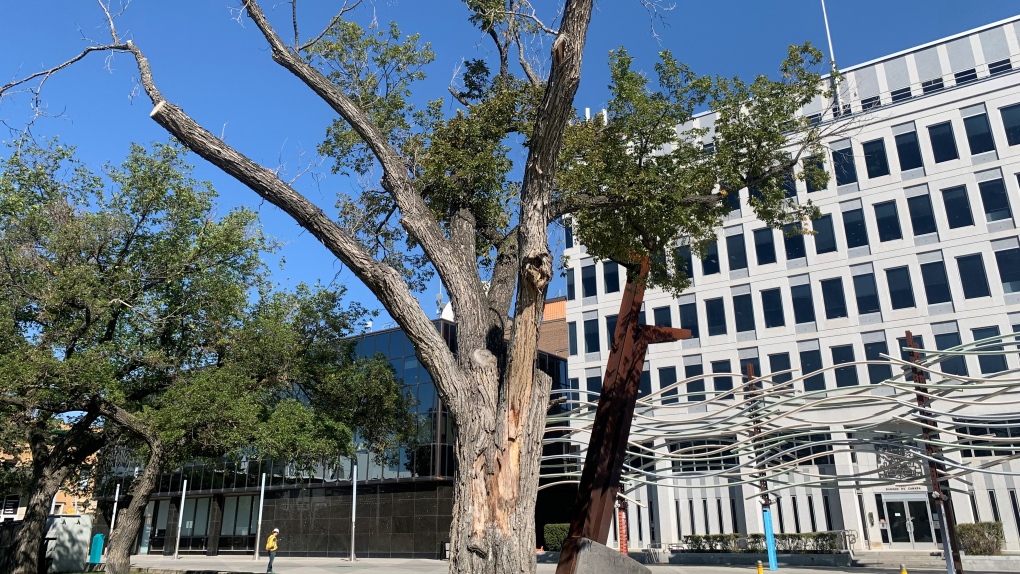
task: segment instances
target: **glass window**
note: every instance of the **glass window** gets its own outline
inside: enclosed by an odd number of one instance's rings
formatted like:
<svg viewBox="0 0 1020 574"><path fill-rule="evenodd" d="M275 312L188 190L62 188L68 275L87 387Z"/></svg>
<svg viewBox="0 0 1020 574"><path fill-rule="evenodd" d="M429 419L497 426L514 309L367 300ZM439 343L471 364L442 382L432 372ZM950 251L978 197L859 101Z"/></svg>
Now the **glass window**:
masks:
<svg viewBox="0 0 1020 574"><path fill-rule="evenodd" d="M985 113L964 118L964 125L971 154L975 155L995 150L994 142L987 116Z"/></svg>
<svg viewBox="0 0 1020 574"><path fill-rule="evenodd" d="M726 246L728 258L729 271L747 268L747 263L746 248L743 234L730 235L726 237Z"/></svg>
<svg viewBox="0 0 1020 574"><path fill-rule="evenodd" d="M688 402L700 402L706 399L704 392L705 390L705 381L703 378L693 380L687 383ZM685 379L690 379L704 374L703 364L685 365L684 370Z"/></svg>
<svg viewBox="0 0 1020 574"><path fill-rule="evenodd" d="M902 234L895 201L889 201L874 205L880 242L902 239Z"/></svg>
<svg viewBox="0 0 1020 574"><path fill-rule="evenodd" d="M961 355L944 361L938 364L937 368L947 373L962 376L969 376L965 357ZM944 350L961 345L962 341L959 332L952 332L935 335L935 342L937 350Z"/></svg>
<svg viewBox="0 0 1020 574"><path fill-rule="evenodd" d="M586 353L596 353L600 351L599 330L599 323L598 319L591 319L589 320L585 320L583 326L584 330L585 350Z"/></svg>
<svg viewBox="0 0 1020 574"><path fill-rule="evenodd" d="M923 160L916 132L913 131L895 136L895 140L901 171L905 171L918 168L923 167Z"/></svg>
<svg viewBox="0 0 1020 574"><path fill-rule="evenodd" d="M708 275L719 273L720 269L718 246L717 242L713 242L707 247L705 256L702 260L703 274Z"/></svg>
<svg viewBox="0 0 1020 574"><path fill-rule="evenodd" d="M620 276L619 271L620 267L616 262L610 261L605 261L603 264L603 268L605 287L605 293L615 293L620 291Z"/></svg>
<svg viewBox="0 0 1020 574"><path fill-rule="evenodd" d="M808 157L803 161L805 168L813 168L819 172L824 171L825 167L824 163L824 159L821 155ZM826 190L825 186L820 188L813 185L810 178L806 181L806 185L808 193L812 193Z"/></svg>
<svg viewBox="0 0 1020 574"><path fill-rule="evenodd" d="M845 234L848 248L854 248L868 245L867 229L864 216L863 209L853 209L842 213Z"/></svg>
<svg viewBox="0 0 1020 574"><path fill-rule="evenodd" d="M928 127L929 135L936 163L958 159L958 153L952 128L950 121Z"/></svg>
<svg viewBox="0 0 1020 574"><path fill-rule="evenodd" d="M862 145L864 153L867 172L869 178L874 178L882 176L889 175L890 172L883 138L867 142Z"/></svg>
<svg viewBox="0 0 1020 574"><path fill-rule="evenodd" d="M707 322L708 326L708 335L713 336L726 334L726 320L725 316L724 303L722 298L705 300Z"/></svg>
<svg viewBox="0 0 1020 574"><path fill-rule="evenodd" d="M784 244L787 260L793 260L806 257L806 251L804 237L801 231L801 225L798 221L797 223L788 224L784 225L783 231L784 235Z"/></svg>
<svg viewBox="0 0 1020 574"><path fill-rule="evenodd" d="M982 374L991 374L1001 372L1007 370L1007 363L1004 354L992 354L990 355L979 355L978 360L980 369ZM998 336L1000 333L998 327L992 326L993 327L978 328L972 330L974 342L989 338ZM1003 346L992 343L983 345L978 350L985 351L1003 351Z"/></svg>
<svg viewBox="0 0 1020 574"><path fill-rule="evenodd" d="M859 382L856 365L848 365L850 366L838 367L834 370L837 387L857 386ZM845 345L831 348L833 363L835 365L855 362L854 353L852 345Z"/></svg>
<svg viewBox="0 0 1020 574"><path fill-rule="evenodd" d="M915 303L910 280L909 271L907 267L898 267L900 268L887 269L886 273L890 294L890 301L893 309L901 309L914 307Z"/></svg>
<svg viewBox="0 0 1020 574"><path fill-rule="evenodd" d="M754 230L754 240L758 266L773 263L777 262L774 244L773 230L769 228Z"/></svg>
<svg viewBox="0 0 1020 574"><path fill-rule="evenodd" d="M785 172L782 187L784 191L784 198L792 198L796 197L797 193L796 181L793 169L791 168Z"/></svg>
<svg viewBox="0 0 1020 574"><path fill-rule="evenodd" d="M934 216L929 194L925 194L908 198L907 200L911 223L914 236L919 236L937 232L936 222Z"/></svg>
<svg viewBox="0 0 1020 574"><path fill-rule="evenodd" d="M791 287L791 293L796 324L807 323L815 322L815 315L810 284Z"/></svg>
<svg viewBox="0 0 1020 574"><path fill-rule="evenodd" d="M785 321L781 293L779 288L775 288L761 291L762 306L765 324L766 328L780 327L785 325Z"/></svg>
<svg viewBox="0 0 1020 574"><path fill-rule="evenodd" d="M873 273L866 274L856 275L853 278L858 314L863 315L880 311L880 306L875 278Z"/></svg>
<svg viewBox="0 0 1020 574"><path fill-rule="evenodd" d="M1020 248L1014 248L996 251L995 255L1001 282L1005 293L1013 293L1020 292Z"/></svg>
<svg viewBox="0 0 1020 574"><path fill-rule="evenodd" d="M965 298L969 299L974 298L988 297L991 295L981 254L974 254L966 256L957 257L957 263L961 278Z"/></svg>
<svg viewBox="0 0 1020 574"><path fill-rule="evenodd" d="M823 368L820 350L800 351L801 372L805 375L819 370ZM824 373L819 373L804 379L804 389L809 392L814 391L823 390L825 387Z"/></svg>
<svg viewBox="0 0 1020 574"><path fill-rule="evenodd" d="M826 214L812 221L812 227L815 232L814 239L816 254L822 254L836 251L837 247L833 223L831 214Z"/></svg>
<svg viewBox="0 0 1020 574"><path fill-rule="evenodd" d="M1012 217L1011 211L1003 179L997 179L979 183L979 188L986 219L989 222L1007 219Z"/></svg>
<svg viewBox="0 0 1020 574"><path fill-rule="evenodd" d="M1001 60L999 60L988 64L989 70L990 75L996 75L1010 71L1012 69L1011 62L1009 58Z"/></svg>
<svg viewBox="0 0 1020 574"><path fill-rule="evenodd" d="M1000 109L1000 113L1007 138L1007 142L1009 146L1020 144L1020 104L1016 104L1010 106L1004 107Z"/></svg>
<svg viewBox="0 0 1020 574"><path fill-rule="evenodd" d="M737 372L741 373L742 377L741 378L744 384L751 382L747 375L748 366L751 366L753 375L755 379L762 377L763 373L761 369L760 363L757 357L739 359L739 368Z"/></svg>
<svg viewBox="0 0 1020 574"><path fill-rule="evenodd" d="M752 298L750 294L744 294L733 297L733 303L736 328L737 332L755 331L755 324Z"/></svg>
<svg viewBox="0 0 1020 574"><path fill-rule="evenodd" d="M563 221L565 238L565 248L569 249L573 247L574 245L573 231L572 226L569 220L565 220L567 221Z"/></svg>
<svg viewBox="0 0 1020 574"><path fill-rule="evenodd" d="M658 369L659 383L659 388L663 391L662 396L663 397L662 404L666 405L678 403L678 388L668 389L677 382L677 372L675 367L671 366Z"/></svg>
<svg viewBox="0 0 1020 574"><path fill-rule="evenodd" d="M838 278L827 279L820 282L825 310L826 319L832 319L848 317L848 313L843 286L842 285L842 278Z"/></svg>
<svg viewBox="0 0 1020 574"><path fill-rule="evenodd" d="M928 80L922 82L922 92L925 94L941 91L944 87L943 79L941 77Z"/></svg>
<svg viewBox="0 0 1020 574"><path fill-rule="evenodd" d="M871 384L876 384L893 377L893 372L891 366L886 358L880 355L889 355L889 350L885 341L864 343L865 359L869 361L881 361L886 364L868 364L868 371L869 380Z"/></svg>
<svg viewBox="0 0 1020 574"><path fill-rule="evenodd" d="M851 146L840 150L836 150L832 152L834 168L837 185L845 185L857 182L858 178L854 161L852 149Z"/></svg>
<svg viewBox="0 0 1020 574"><path fill-rule="evenodd" d="M605 317L607 348L611 348L615 337L615 333L618 319L618 315L609 315Z"/></svg>
<svg viewBox="0 0 1020 574"><path fill-rule="evenodd" d="M902 89L893 90L891 93L891 98L894 103L906 100L912 97L911 87L901 88Z"/></svg>
<svg viewBox="0 0 1020 574"><path fill-rule="evenodd" d="M573 268L568 268L564 271L566 278L566 284L567 300L570 301L575 300L576 297L575 292L575 272Z"/></svg>
<svg viewBox="0 0 1020 574"><path fill-rule="evenodd" d="M567 324L568 328L568 341L569 355L573 356L578 354L578 344L576 322L570 322Z"/></svg>
<svg viewBox="0 0 1020 574"><path fill-rule="evenodd" d="M596 393L600 394L602 389L602 378L600 374L595 376L590 376L586 378L586 389L592 393ZM592 402L597 402L598 398L596 395L588 394L586 400Z"/></svg>
<svg viewBox="0 0 1020 574"><path fill-rule="evenodd" d="M690 248L687 246L678 246L675 250L676 258L676 262L679 267L678 271L682 271L686 277L693 280L694 276L693 269L693 262Z"/></svg>
<svg viewBox="0 0 1020 574"><path fill-rule="evenodd" d="M594 297L597 295L596 288L596 269L594 265L590 265L581 268L582 293L582 297L586 298L590 297Z"/></svg>
<svg viewBox="0 0 1020 574"><path fill-rule="evenodd" d="M951 229L973 225L974 222L965 186L959 186L952 188L942 190L943 199L946 209L948 222Z"/></svg>
<svg viewBox="0 0 1020 574"><path fill-rule="evenodd" d="M658 307L653 310L653 318L655 326L672 327L671 314L671 308L667 306L665 307Z"/></svg>
<svg viewBox="0 0 1020 574"><path fill-rule="evenodd" d="M792 366L789 353L769 354L770 373L774 373L790 370ZM770 377L775 384L780 384L789 381L793 378L793 372L776 375Z"/></svg>
<svg viewBox="0 0 1020 574"><path fill-rule="evenodd" d="M975 81L977 80L977 73L975 68L971 68L954 73L954 76L956 85L960 85Z"/></svg>
<svg viewBox="0 0 1020 574"><path fill-rule="evenodd" d="M679 305L680 317L680 328L690 330L691 332L691 337L695 339L699 338L698 316L696 303L689 303Z"/></svg>
<svg viewBox="0 0 1020 574"><path fill-rule="evenodd" d="M642 398L647 396L651 394L651 374L649 370L644 370L641 374L639 385L639 389L638 398Z"/></svg>
<svg viewBox="0 0 1020 574"><path fill-rule="evenodd" d="M731 376L717 376L713 378L713 386L715 391L719 394L724 393L733 389L733 382ZM713 373L731 373L730 360L723 360L721 361L713 361L711 365ZM734 395L728 395L726 399L732 399Z"/></svg>
<svg viewBox="0 0 1020 574"><path fill-rule="evenodd" d="M950 302L952 299L951 292L945 267L943 261L935 261L920 265L922 279L928 305Z"/></svg>

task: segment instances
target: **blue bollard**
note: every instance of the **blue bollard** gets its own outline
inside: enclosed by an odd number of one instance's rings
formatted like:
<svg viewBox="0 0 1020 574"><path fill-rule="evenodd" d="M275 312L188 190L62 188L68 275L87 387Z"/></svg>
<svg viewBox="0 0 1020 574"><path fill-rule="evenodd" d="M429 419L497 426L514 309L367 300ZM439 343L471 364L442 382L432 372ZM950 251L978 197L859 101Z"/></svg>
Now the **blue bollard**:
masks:
<svg viewBox="0 0 1020 574"><path fill-rule="evenodd" d="M100 533L96 533L92 539L89 557L89 564L100 564L102 561L102 555L104 544L104 536Z"/></svg>

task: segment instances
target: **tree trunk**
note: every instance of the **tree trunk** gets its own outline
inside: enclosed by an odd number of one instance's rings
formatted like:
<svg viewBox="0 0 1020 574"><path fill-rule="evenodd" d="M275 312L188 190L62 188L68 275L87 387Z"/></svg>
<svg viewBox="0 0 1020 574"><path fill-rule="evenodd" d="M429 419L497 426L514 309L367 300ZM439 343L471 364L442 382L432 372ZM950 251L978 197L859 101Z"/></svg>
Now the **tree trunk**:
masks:
<svg viewBox="0 0 1020 574"><path fill-rule="evenodd" d="M166 448L158 442L152 449L150 458L141 474L133 482L127 496L126 504L120 508L116 518L115 529L111 532L107 554L106 572L113 574L128 574L130 570L130 553L144 520L144 513L152 494L155 490L166 463Z"/></svg>
<svg viewBox="0 0 1020 574"><path fill-rule="evenodd" d="M70 473L70 468L62 468L54 464L52 460L33 462L33 478L29 490L30 494L24 519L10 565L10 574L35 574L39 572L47 521L53 499Z"/></svg>

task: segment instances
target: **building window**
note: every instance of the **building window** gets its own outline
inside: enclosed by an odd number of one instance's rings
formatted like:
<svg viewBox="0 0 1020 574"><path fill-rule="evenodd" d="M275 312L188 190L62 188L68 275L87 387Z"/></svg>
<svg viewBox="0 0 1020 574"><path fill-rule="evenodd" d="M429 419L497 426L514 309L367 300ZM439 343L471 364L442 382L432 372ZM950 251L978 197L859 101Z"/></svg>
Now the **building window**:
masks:
<svg viewBox="0 0 1020 574"><path fill-rule="evenodd" d="M982 257L979 253L967 256L957 257L957 262L963 287L964 295L966 299L987 297L991 296Z"/></svg>
<svg viewBox="0 0 1020 574"><path fill-rule="evenodd" d="M825 169L824 158L820 154L806 158L803 163L805 168L810 168L819 172L823 172ZM811 178L806 180L806 185L808 193L812 193L825 190L827 188L823 187L819 188L812 184Z"/></svg>
<svg viewBox="0 0 1020 574"><path fill-rule="evenodd" d="M968 117L963 120L971 155L976 155L996 150L995 149L994 141L986 113L980 114Z"/></svg>
<svg viewBox="0 0 1020 574"><path fill-rule="evenodd" d="M800 357L802 376L817 371L823 368L821 354L819 350L808 350L799 352ZM814 391L824 390L825 386L824 373L818 373L804 379L804 390L809 392Z"/></svg>
<svg viewBox="0 0 1020 574"><path fill-rule="evenodd" d="M827 319L834 319L848 317L848 312L841 278L823 279L820 283L823 296L823 302Z"/></svg>
<svg viewBox="0 0 1020 574"><path fill-rule="evenodd" d="M962 85L967 83L972 82L977 80L977 76L976 69L973 68L954 73L954 77L956 85Z"/></svg>
<svg viewBox="0 0 1020 574"><path fill-rule="evenodd" d="M718 248L717 242L713 242L707 247L705 257L702 259L703 275L712 275L720 272L720 266Z"/></svg>
<svg viewBox="0 0 1020 574"><path fill-rule="evenodd" d="M620 281L619 270L620 266L615 262L611 261L605 261L603 264L603 270L605 286L605 293L615 293L620 291Z"/></svg>
<svg viewBox="0 0 1020 574"><path fill-rule="evenodd" d="M743 233L739 234L726 236L726 245L729 269L731 271L747 268L747 260L745 243Z"/></svg>
<svg viewBox="0 0 1020 574"><path fill-rule="evenodd" d="M834 168L837 185L841 186L858 182L858 178L854 161L852 148L850 147L838 150L832 152Z"/></svg>
<svg viewBox="0 0 1020 574"><path fill-rule="evenodd" d="M755 322L752 298L750 294L737 295L733 297L733 304L736 328L737 332L755 331Z"/></svg>
<svg viewBox="0 0 1020 574"><path fill-rule="evenodd" d="M822 254L836 251L837 247L833 223L831 214L826 214L812 221L812 227L815 232L814 241L816 254Z"/></svg>
<svg viewBox="0 0 1020 574"><path fill-rule="evenodd" d="M671 308L668 306L655 308L653 311L653 318L655 326L672 327L671 314Z"/></svg>
<svg viewBox="0 0 1020 574"><path fill-rule="evenodd" d="M904 88L898 89L891 91L891 98L894 103L906 100L912 97L911 87L906 87Z"/></svg>
<svg viewBox="0 0 1020 574"><path fill-rule="evenodd" d="M722 297L705 301L708 330L708 335L713 336L726 334L726 320L725 316L724 303Z"/></svg>
<svg viewBox="0 0 1020 574"><path fill-rule="evenodd" d="M566 282L566 286L567 300L570 301L575 300L576 296L575 279L575 270L572 268L565 269Z"/></svg>
<svg viewBox="0 0 1020 574"><path fill-rule="evenodd" d="M881 106L881 101L879 96L872 96L861 100L861 107L863 111L866 111L873 108Z"/></svg>
<svg viewBox="0 0 1020 574"><path fill-rule="evenodd" d="M742 375L742 383L746 384L750 382L750 378L747 375L749 365L755 379L762 377L763 373L761 369L760 363L757 357L752 358L748 358L740 359L738 372Z"/></svg>
<svg viewBox="0 0 1020 574"><path fill-rule="evenodd" d="M867 172L869 178L874 178L889 175L890 171L885 146L882 138L862 144Z"/></svg>
<svg viewBox="0 0 1020 574"><path fill-rule="evenodd" d="M796 324L811 323L815 321L815 314L813 304L813 300L810 283L791 287L791 294Z"/></svg>
<svg viewBox="0 0 1020 574"><path fill-rule="evenodd" d="M586 387L589 393L586 400L592 402L597 402L598 397L590 393L600 394L602 389L602 378L600 374L586 377Z"/></svg>
<svg viewBox="0 0 1020 574"><path fill-rule="evenodd" d="M600 352L599 329L598 319L592 319L588 320L585 320L583 325L584 331L585 349L585 353L596 353Z"/></svg>
<svg viewBox="0 0 1020 574"><path fill-rule="evenodd" d="M1011 211L1007 194L1003 179L997 179L995 180L985 181L978 184L986 219L989 222L1008 219L1012 217Z"/></svg>
<svg viewBox="0 0 1020 574"><path fill-rule="evenodd" d="M980 368L982 374L991 374L1001 372L1007 370L1006 357L1002 354L991 354L987 355L979 355L978 359ZM992 325L991 327L979 328L972 330L973 337L975 342L981 340L999 336L1000 334L998 327ZM981 345L977 350L988 352L1003 352L1003 347L993 342Z"/></svg>
<svg viewBox="0 0 1020 574"><path fill-rule="evenodd" d="M569 249L574 247L574 239L573 234L572 223L568 220L563 221L565 240L565 248Z"/></svg>
<svg viewBox="0 0 1020 574"><path fill-rule="evenodd" d="M911 223L914 237L938 232L929 194L925 194L908 198L907 200Z"/></svg>
<svg viewBox="0 0 1020 574"><path fill-rule="evenodd" d="M763 265L777 262L774 243L773 230L769 228L754 230L754 239L756 255L758 265Z"/></svg>
<svg viewBox="0 0 1020 574"><path fill-rule="evenodd" d="M941 163L947 161L958 159L959 156L951 124L951 122L945 122L928 127L929 135L936 163Z"/></svg>
<svg viewBox="0 0 1020 574"><path fill-rule="evenodd" d="M927 304L932 305L949 302L952 300L951 292L944 263L940 260L923 264L920 266L922 278L926 296Z"/></svg>
<svg viewBox="0 0 1020 574"><path fill-rule="evenodd" d="M995 252L996 262L1003 288L1004 293L1015 293L1020 292L1020 248L1014 248L1001 250Z"/></svg>
<svg viewBox="0 0 1020 574"><path fill-rule="evenodd" d="M1010 71L1012 68L1011 63L1009 58L993 62L988 65L989 69L989 74L993 76ZM1020 525L1020 519L1018 519L1018 525Z"/></svg>
<svg viewBox="0 0 1020 574"><path fill-rule="evenodd" d="M769 355L769 362L771 375L770 377L774 384L781 384L789 381L793 379L792 367L789 353L779 353ZM776 375L781 371L792 371Z"/></svg>
<svg viewBox="0 0 1020 574"><path fill-rule="evenodd" d="M717 397L720 395L733 389L733 381L731 376L717 376L713 378L713 386ZM723 360L721 361L713 361L711 365L713 373L731 373L730 360ZM732 399L733 395L729 395L726 399Z"/></svg>
<svg viewBox="0 0 1020 574"><path fill-rule="evenodd" d="M582 294L582 298L596 297L597 293L596 269L595 265L583 266L581 270Z"/></svg>
<svg viewBox="0 0 1020 574"><path fill-rule="evenodd" d="M784 191L784 197L788 199L797 197L797 191L796 180L793 168L791 168L785 171L782 187Z"/></svg>
<svg viewBox="0 0 1020 574"><path fill-rule="evenodd" d="M639 385L639 389L638 398L642 398L647 396L651 394L651 374L649 370L644 370L641 374Z"/></svg>
<svg viewBox="0 0 1020 574"><path fill-rule="evenodd" d="M865 344L864 343L865 357L866 361L880 361L885 364L868 364L868 371L869 380L871 384L877 384L885 380L892 378L893 374L891 366L886 358L880 355L889 355L887 344L884 340Z"/></svg>
<svg viewBox="0 0 1020 574"><path fill-rule="evenodd" d="M886 275L889 288L891 305L894 310L914 307L915 303L910 280L909 271L907 267L898 267L900 268L886 269Z"/></svg>
<svg viewBox="0 0 1020 574"><path fill-rule="evenodd" d="M806 251L804 237L801 231L801 225L798 221L797 223L788 224L784 225L783 231L784 235L784 244L787 260L793 260L806 257Z"/></svg>
<svg viewBox="0 0 1020 574"><path fill-rule="evenodd" d="M677 271L682 272L685 277L692 280L694 279L693 266L693 262L690 248L687 246L678 246L675 250L676 264L678 268Z"/></svg>
<svg viewBox="0 0 1020 574"><path fill-rule="evenodd" d="M737 190L725 190L726 192L724 195L726 204L729 208L729 214L735 211L739 211L741 207L739 191Z"/></svg>
<svg viewBox="0 0 1020 574"><path fill-rule="evenodd" d="M855 386L859 384L857 369L855 365L848 365L850 366L838 367L834 370L837 387ZM845 345L831 348L833 363L835 365L850 363L855 362L853 347L852 345Z"/></svg>
<svg viewBox="0 0 1020 574"><path fill-rule="evenodd" d="M942 190L943 200L945 207L950 228L953 229L974 225L974 222L965 186L959 186L952 188Z"/></svg>
<svg viewBox="0 0 1020 574"><path fill-rule="evenodd" d="M613 343L615 339L615 333L618 319L618 315L609 315L605 317L606 332L607 348L611 349Z"/></svg>
<svg viewBox="0 0 1020 574"><path fill-rule="evenodd" d="M905 171L923 167L923 160L916 132L912 131L895 136L895 142L900 165L900 170Z"/></svg>
<svg viewBox="0 0 1020 574"><path fill-rule="evenodd" d="M902 239L902 234L895 201L889 201L874 205L880 242Z"/></svg>
<svg viewBox="0 0 1020 574"><path fill-rule="evenodd" d="M1000 113L1007 138L1007 142L1009 146L1020 144L1020 104L1016 104L1010 106L1004 107L1000 109Z"/></svg>
<svg viewBox="0 0 1020 574"><path fill-rule="evenodd" d="M922 90L923 94L927 94L932 93L943 90L944 86L943 79L940 77L927 80L922 82Z"/></svg>
<svg viewBox="0 0 1020 574"><path fill-rule="evenodd" d="M765 324L767 328L781 327L785 325L785 321L781 293L779 288L761 291L762 306Z"/></svg>
<svg viewBox="0 0 1020 574"><path fill-rule="evenodd" d="M873 273L855 275L853 278L858 314L863 315L880 311L880 306L875 278Z"/></svg>
<svg viewBox="0 0 1020 574"><path fill-rule="evenodd" d="M688 402L701 402L706 400L705 391L705 380L702 378L688 382L687 386ZM685 379L691 379L703 375L703 365L699 363L700 364L685 365Z"/></svg>
<svg viewBox="0 0 1020 574"><path fill-rule="evenodd" d="M944 372L949 374L961 376L969 376L965 356L958 355L939 363L938 368ZM946 350L961 345L962 341L959 332L952 332L935 335L935 342L937 350Z"/></svg>
<svg viewBox="0 0 1020 574"><path fill-rule="evenodd" d="M672 366L658 369L659 383L659 387L663 397L662 404L666 405L671 404L678 404L678 390L675 386L673 389L668 388L677 382L677 375L676 368Z"/></svg>
<svg viewBox="0 0 1020 574"><path fill-rule="evenodd" d="M691 338L698 339L700 334L698 327L698 316L696 303L689 303L679 305L680 317L680 328L690 330L691 332Z"/></svg>
<svg viewBox="0 0 1020 574"><path fill-rule="evenodd" d="M567 324L568 328L568 345L569 355L573 356L578 354L578 344L576 322L570 322Z"/></svg>
<svg viewBox="0 0 1020 574"><path fill-rule="evenodd" d="M855 209L842 212L845 236L848 248L854 248L868 245L867 229L863 212L863 209Z"/></svg>
<svg viewBox="0 0 1020 574"><path fill-rule="evenodd" d="M16 515L20 504L20 495L8 495L3 498L2 503L2 509L0 511L4 515Z"/></svg>

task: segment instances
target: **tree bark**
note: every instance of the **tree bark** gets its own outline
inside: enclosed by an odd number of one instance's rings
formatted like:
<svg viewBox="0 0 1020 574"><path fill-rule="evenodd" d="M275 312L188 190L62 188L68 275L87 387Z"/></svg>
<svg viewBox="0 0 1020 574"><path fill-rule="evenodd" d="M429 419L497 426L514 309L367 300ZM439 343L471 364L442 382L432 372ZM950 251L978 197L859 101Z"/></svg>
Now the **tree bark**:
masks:
<svg viewBox="0 0 1020 574"><path fill-rule="evenodd" d="M57 466L52 459L44 459L37 464L33 459L33 475L27 507L23 522L14 551L13 560L9 563L11 567L10 574L38 574L40 566L41 550L43 546L47 521L53 500L61 486L71 473L71 468Z"/></svg>
<svg viewBox="0 0 1020 574"><path fill-rule="evenodd" d="M167 461L167 450L161 441L150 442L150 457L141 473L132 484L127 495L126 505L121 506L116 518L115 528L111 533L108 546L106 571L112 574L128 574L130 570L130 553L144 520L144 513L152 494L157 486Z"/></svg>

